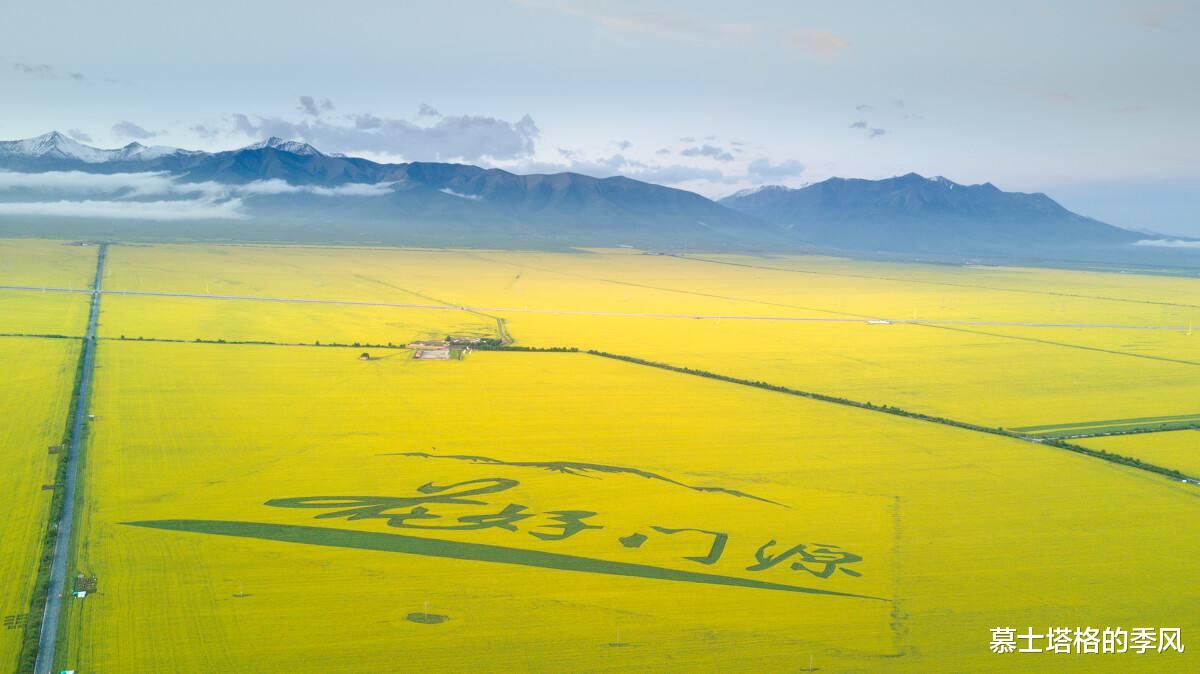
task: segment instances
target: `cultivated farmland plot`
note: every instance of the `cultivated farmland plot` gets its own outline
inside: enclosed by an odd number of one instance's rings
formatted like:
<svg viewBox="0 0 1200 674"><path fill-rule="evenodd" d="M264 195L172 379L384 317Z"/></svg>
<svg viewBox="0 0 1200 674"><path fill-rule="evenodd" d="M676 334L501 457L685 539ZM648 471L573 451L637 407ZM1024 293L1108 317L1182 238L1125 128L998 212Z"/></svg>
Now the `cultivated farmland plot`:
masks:
<svg viewBox="0 0 1200 674"><path fill-rule="evenodd" d="M1196 280L1010 268L958 268L858 262L823 257L663 256L604 250L560 253L111 244L102 277L96 363L68 584L87 593L65 601L56 666L84 672L724 670L969 671L996 666L987 643L995 626L1159 625L1200 630L1194 430L1145 429L1146 419L1180 421L1200 413L1200 357L1187 326L1200 321ZM0 284L56 286L61 291L0 290L0 322L71 337L4 337L4 362L22 362L22 390L44 381L46 399L3 393L10 415L49 419L42 429L0 436L8 457L36 437L61 435L89 299L67 286L87 287L96 261L94 248L64 279L19 271ZM30 509L17 577L12 613L28 611L47 512ZM1191 651L1106 657L1115 669L1196 670ZM456 339L452 360L417 361L405 344ZM12 510L28 509L41 486L33 473L15 480ZM65 299L79 307L31 321L22 308ZM1095 671L1095 661L1046 655L1049 670ZM0 251L32 246L45 255L82 250L55 242L11 242ZM53 472L53 457L42 447L33 471Z"/></svg>
<svg viewBox="0 0 1200 674"><path fill-rule="evenodd" d="M4 363L4 376L0 380L0 411L5 417L0 426L0 501L6 515L0 526L0 608L3 615L3 628L0 632L0 666L5 672L15 667L20 653L31 633L35 637L39 615L32 605L38 568L47 521L55 491L61 488L55 469L63 437L78 355L78 343L74 340L54 339L8 338L0 340L0 362Z"/></svg>

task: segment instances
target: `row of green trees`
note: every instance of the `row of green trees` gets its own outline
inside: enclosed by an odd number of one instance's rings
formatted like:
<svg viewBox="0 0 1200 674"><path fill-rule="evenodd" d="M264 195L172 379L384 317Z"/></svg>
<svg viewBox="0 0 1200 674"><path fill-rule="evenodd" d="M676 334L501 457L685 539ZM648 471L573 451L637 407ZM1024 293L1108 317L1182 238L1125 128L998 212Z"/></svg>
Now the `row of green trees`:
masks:
<svg viewBox="0 0 1200 674"><path fill-rule="evenodd" d="M756 380L744 379L693 368L681 367L634 357L588 349L587 354L660 369L713 379L816 400L896 415L978 432L986 433L1035 442L1156 473L1172 478L1199 483L1200 479L1188 475L1177 470L1148 463L1139 459L1081 446L1061 440L1036 438L997 427L988 427L952 419L907 410L889 405L876 405L871 402L863 402L830 395L800 390Z"/></svg>

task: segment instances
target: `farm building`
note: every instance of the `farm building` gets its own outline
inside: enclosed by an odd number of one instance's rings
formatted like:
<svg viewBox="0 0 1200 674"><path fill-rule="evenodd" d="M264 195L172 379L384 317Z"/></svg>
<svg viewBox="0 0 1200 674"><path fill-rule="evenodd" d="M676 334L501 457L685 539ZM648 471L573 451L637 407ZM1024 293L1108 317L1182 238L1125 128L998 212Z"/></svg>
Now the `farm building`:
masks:
<svg viewBox="0 0 1200 674"><path fill-rule="evenodd" d="M417 349L414 358L420 360L449 360L451 356L449 346L440 346L442 347L426 348Z"/></svg>

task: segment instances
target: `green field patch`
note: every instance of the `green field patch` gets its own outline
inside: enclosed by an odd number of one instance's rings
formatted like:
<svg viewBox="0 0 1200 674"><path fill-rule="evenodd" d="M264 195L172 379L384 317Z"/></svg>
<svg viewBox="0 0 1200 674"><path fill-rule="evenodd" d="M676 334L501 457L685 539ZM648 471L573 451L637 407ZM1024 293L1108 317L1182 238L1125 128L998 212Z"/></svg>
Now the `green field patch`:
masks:
<svg viewBox="0 0 1200 674"><path fill-rule="evenodd" d="M1012 428L1013 431L1042 435L1046 432L1071 429L1083 429L1113 426L1129 426L1152 425L1157 423L1178 422L1195 422L1200 423L1200 412L1191 414L1155 417L1148 417L1068 423L1064 424L1053 424Z"/></svg>
<svg viewBox="0 0 1200 674"><path fill-rule="evenodd" d="M406 620L420 624L434 625L443 623L450 619L444 615L428 613L427 611L409 613L406 617Z"/></svg>
<svg viewBox="0 0 1200 674"><path fill-rule="evenodd" d="M1193 429L1200 428L1200 420L1154 424L1140 424L1113 426L1105 426L1050 432L1039 434L1039 437L1050 439L1065 438L1075 438L1144 433L1152 433Z"/></svg>

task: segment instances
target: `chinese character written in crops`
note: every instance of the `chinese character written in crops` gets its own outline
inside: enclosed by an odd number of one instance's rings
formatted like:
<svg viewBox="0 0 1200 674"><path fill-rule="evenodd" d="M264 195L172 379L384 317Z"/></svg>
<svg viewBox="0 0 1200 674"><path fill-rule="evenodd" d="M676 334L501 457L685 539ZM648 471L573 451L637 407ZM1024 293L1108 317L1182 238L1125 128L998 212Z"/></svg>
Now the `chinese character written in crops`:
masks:
<svg viewBox="0 0 1200 674"><path fill-rule="evenodd" d="M600 529L604 527L584 523L583 520L595 516L596 512L575 510L567 510L563 511L550 511L547 515L553 515L551 519L558 523L542 525L542 528L556 528L561 529L559 533L552 534L530 531L529 534L542 540L561 540L587 529Z"/></svg>
<svg viewBox="0 0 1200 674"><path fill-rule="evenodd" d="M720 558L725 548L729 537L726 533L687 528L679 529L673 529L656 526L650 526L651 529L660 533L671 535L682 533L698 533L704 535L712 536L712 541L706 554L699 556L685 556L684 559L707 565L715 564ZM639 532L629 536L620 538L620 542L627 548L638 548L649 538Z"/></svg>
<svg viewBox="0 0 1200 674"><path fill-rule="evenodd" d="M432 511L429 505L455 505L486 506L489 502L472 497L506 491L518 485L518 481L504 478L487 478L466 481L443 486L428 483L417 488L421 495L409 497L347 496L323 496L275 499L267 501L266 505L278 507L332 509L332 511L316 515L319 519L344 517L349 520L383 519L389 527L430 530L475 531L493 528L516 532L518 523L538 515L522 504L509 503L496 513L465 515L453 519L448 523L433 523L448 519ZM583 520L596 516L596 512L577 510L561 510L545 513L550 521L535 528L552 530L550 532L528 531L529 535L547 541L563 540L585 530L604 528Z"/></svg>
<svg viewBox="0 0 1200 674"><path fill-rule="evenodd" d="M777 544L775 540L770 540L755 552L756 563L745 568L751 571L759 571L769 569L794 557L790 569L807 572L819 578L828 578L836 571L855 577L861 576L860 572L845 566L862 561L862 557L842 550L837 545L814 543L811 548L806 544L798 544L776 555L771 555L766 551Z"/></svg>
<svg viewBox="0 0 1200 674"><path fill-rule="evenodd" d="M605 528L593 520L598 513L587 510L554 510L538 513L519 503L495 504L483 498L511 490L521 483L509 478L481 478L444 485L427 483L416 488L414 496L320 496L271 499L265 504L274 507L316 509L327 511L313 516L318 519L381 520L389 527L433 531L468 531L497 530L526 533L533 538L550 542L566 540L582 532ZM856 578L863 574L849 566L862 561L862 557L830 544L799 544L773 551L778 542L771 540L754 551L754 563L744 568L753 572L768 570L786 562L793 571L804 571L823 580L839 572ZM731 538L729 533L696 528L673 528L651 525L647 534L639 531L617 539L625 548L638 549L654 534L677 537L681 544L695 547L695 553L680 557L690 562L711 566L721 561ZM453 506L488 508L487 512L454 516L446 514L445 508Z"/></svg>
<svg viewBox="0 0 1200 674"><path fill-rule="evenodd" d="M274 499L266 501L267 506L294 508L334 509L333 511L316 515L317 519L345 517L350 520L373 519L384 519L392 526L402 526L407 518L413 517L412 511L397 513L392 511L404 508L414 509L429 504L487 505L486 501L468 498L505 491L519 484L516 480L501 478L489 478L466 481L439 487L430 482L417 488L421 495L410 497L360 496L322 496ZM422 512L415 517L421 518Z"/></svg>

